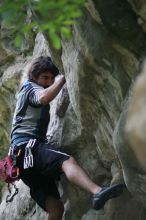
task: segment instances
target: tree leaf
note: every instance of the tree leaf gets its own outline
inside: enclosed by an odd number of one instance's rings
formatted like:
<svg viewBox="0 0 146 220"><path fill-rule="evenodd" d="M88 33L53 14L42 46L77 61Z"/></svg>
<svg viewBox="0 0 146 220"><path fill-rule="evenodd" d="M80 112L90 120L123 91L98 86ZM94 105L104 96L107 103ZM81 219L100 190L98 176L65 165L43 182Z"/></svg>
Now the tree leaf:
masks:
<svg viewBox="0 0 146 220"><path fill-rule="evenodd" d="M21 35L17 34L15 38L15 45L16 47L20 47L22 45L23 37Z"/></svg>

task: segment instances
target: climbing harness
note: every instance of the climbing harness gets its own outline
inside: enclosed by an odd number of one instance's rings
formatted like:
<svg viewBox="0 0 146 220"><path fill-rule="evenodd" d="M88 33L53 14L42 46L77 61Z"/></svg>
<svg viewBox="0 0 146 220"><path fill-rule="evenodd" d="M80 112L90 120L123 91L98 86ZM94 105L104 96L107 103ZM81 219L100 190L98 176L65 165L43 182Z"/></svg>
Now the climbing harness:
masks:
<svg viewBox="0 0 146 220"><path fill-rule="evenodd" d="M27 143L26 148L25 146L24 164L24 169L26 169L30 167L33 167L33 158L32 149L35 144L36 140L37 139L30 139L29 142L22 142L18 144L17 143L18 150L15 150L15 146L13 145L11 145L9 151L8 156L7 156L2 160L0 162L0 179L8 183L8 189L9 193L6 198L6 203L11 202L12 202L16 194L18 194L19 190L15 184L14 181L19 180L19 169L16 164L17 160L17 157L20 156L21 150L21 148L19 148L22 144ZM13 187L15 191L12 195L12 187Z"/></svg>

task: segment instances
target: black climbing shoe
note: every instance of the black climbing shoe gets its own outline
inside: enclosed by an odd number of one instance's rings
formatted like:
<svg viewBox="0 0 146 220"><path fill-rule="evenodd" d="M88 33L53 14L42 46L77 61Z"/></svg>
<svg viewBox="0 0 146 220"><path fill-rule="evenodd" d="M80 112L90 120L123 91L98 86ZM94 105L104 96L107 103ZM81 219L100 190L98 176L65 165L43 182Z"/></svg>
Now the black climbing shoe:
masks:
<svg viewBox="0 0 146 220"><path fill-rule="evenodd" d="M94 195L92 199L92 207L97 210L102 209L104 206L107 200L108 201L110 199L117 197L121 194L126 187L126 185L124 184L115 184L117 185L113 185L108 187L103 187L100 192Z"/></svg>

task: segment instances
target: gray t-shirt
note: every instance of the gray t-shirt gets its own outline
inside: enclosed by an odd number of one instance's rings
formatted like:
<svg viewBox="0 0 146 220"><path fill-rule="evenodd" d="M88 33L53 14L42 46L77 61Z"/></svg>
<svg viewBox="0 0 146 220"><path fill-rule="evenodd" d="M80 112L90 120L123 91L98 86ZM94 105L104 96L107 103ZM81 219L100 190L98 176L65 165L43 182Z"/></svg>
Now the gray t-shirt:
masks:
<svg viewBox="0 0 146 220"><path fill-rule="evenodd" d="M13 143L18 142L24 139L35 138L41 141L45 141L46 137L46 134L50 118L49 109L50 111L50 106L49 104L44 106L40 102L39 98L40 94L44 88L31 81L27 80L22 86L18 94L16 106L13 119L12 126L11 138Z"/></svg>

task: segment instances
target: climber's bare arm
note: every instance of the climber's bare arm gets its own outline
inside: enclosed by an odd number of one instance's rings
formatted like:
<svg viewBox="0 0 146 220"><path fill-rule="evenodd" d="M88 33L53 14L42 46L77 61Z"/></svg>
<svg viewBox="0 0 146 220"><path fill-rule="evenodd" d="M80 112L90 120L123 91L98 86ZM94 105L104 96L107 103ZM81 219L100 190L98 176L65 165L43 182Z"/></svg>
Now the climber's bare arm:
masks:
<svg viewBox="0 0 146 220"><path fill-rule="evenodd" d="M40 97L40 102L44 105L48 104L50 102L55 98L62 88L66 81L64 75L61 75L57 77L57 81L55 81L52 85L45 89L44 90L41 94Z"/></svg>

